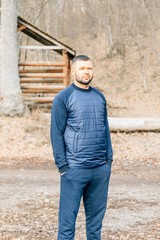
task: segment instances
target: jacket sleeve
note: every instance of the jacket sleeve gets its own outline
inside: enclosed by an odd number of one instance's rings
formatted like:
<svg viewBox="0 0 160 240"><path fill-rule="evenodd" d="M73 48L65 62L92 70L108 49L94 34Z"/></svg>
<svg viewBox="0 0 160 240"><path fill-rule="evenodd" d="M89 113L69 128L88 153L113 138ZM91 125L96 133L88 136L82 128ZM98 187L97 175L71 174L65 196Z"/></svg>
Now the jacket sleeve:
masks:
<svg viewBox="0 0 160 240"><path fill-rule="evenodd" d="M113 160L113 152L111 139L109 127L108 121L107 110L106 108L105 120L106 134L107 151L106 157L106 161L111 165Z"/></svg>
<svg viewBox="0 0 160 240"><path fill-rule="evenodd" d="M69 168L66 159L65 148L64 135L65 130L67 121L67 110L65 104L61 99L62 98L56 97L53 102L52 106L51 117L51 125L50 134L53 153L55 159L55 163L57 166L60 172L64 172L65 171Z"/></svg>

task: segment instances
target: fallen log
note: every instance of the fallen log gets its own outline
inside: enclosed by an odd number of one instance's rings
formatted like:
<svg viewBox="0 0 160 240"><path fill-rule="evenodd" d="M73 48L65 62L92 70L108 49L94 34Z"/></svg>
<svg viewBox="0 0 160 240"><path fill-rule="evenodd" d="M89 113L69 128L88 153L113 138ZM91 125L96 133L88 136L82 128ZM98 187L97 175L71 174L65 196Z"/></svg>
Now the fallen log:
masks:
<svg viewBox="0 0 160 240"><path fill-rule="evenodd" d="M160 118L130 118L110 117L108 118L110 129L110 130L114 132L121 131L127 132L142 131L160 131Z"/></svg>

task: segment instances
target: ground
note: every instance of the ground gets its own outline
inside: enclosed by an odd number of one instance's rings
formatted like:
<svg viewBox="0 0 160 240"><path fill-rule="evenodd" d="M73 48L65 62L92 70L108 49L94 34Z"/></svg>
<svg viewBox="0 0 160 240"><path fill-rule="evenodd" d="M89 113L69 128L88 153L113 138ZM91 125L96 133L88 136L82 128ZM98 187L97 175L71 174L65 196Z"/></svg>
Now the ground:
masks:
<svg viewBox="0 0 160 240"><path fill-rule="evenodd" d="M0 239L5 240L16 240L20 239L31 240L44 240L56 239L57 231L58 208L59 196L59 174L53 162L52 153L49 136L50 114L45 114L38 110L21 117L0 117L0 124L1 135L0 140L0 185L1 190L0 205ZM109 191L108 208L103 222L102 237L103 240L129 240L133 239L144 240L156 240L160 239L160 209L159 205L160 199L160 140L158 132L144 132L124 133L119 132L115 133L111 133L114 151L114 159L111 179ZM77 219L76 240L85 240L85 218L82 205Z"/></svg>
<svg viewBox="0 0 160 240"><path fill-rule="evenodd" d="M5 240L44 240L56 239L57 231L59 192L59 174L54 164L51 147L49 134L50 122L50 113L45 113L40 110L35 110L31 112L27 111L23 117L0 117L0 187L1 191L0 204L0 239ZM104 219L102 231L102 240L156 240L160 239L160 171L160 132L111 132L114 152L114 158L109 193L108 204L108 208ZM159 86L160 88L159 74L157 69L157 74L152 74L152 70L146 67L147 85L147 89L144 80L138 73L138 60L132 58L135 54L134 48L130 55L128 62L120 58L109 59L102 61L95 66L98 70L93 82L93 85L103 91L107 98L109 116L116 117L160 117L160 109L159 105L160 95ZM76 234L75 240L85 240L85 223L83 206L81 206L77 221Z"/></svg>

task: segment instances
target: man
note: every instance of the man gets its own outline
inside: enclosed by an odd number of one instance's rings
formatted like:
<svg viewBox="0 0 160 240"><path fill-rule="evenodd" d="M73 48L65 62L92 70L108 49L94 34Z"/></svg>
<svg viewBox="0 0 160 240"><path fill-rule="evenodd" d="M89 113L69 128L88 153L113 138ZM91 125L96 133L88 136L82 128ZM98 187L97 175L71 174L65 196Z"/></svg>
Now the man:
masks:
<svg viewBox="0 0 160 240"><path fill-rule="evenodd" d="M75 223L80 204L81 198L83 197L86 219L86 230L87 240L97 240L101 239L101 235L102 221L105 213L107 201L108 188L111 170L112 156L112 148L108 124L105 98L101 92L89 85L93 78L93 64L89 57L83 55L79 55L72 60L72 74L74 78L74 82L68 87L57 95L53 102L51 118L51 139L55 161L56 164L61 174L60 207L59 205L59 221L58 240L73 240L75 233Z"/></svg>

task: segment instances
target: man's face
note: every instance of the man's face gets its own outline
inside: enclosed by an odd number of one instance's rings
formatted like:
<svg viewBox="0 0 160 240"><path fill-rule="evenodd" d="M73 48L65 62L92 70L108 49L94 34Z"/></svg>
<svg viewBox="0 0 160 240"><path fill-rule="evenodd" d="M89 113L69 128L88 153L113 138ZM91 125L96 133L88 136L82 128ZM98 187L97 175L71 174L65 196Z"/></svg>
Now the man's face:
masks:
<svg viewBox="0 0 160 240"><path fill-rule="evenodd" d="M74 77L74 80L83 85L87 85L92 81L93 77L93 65L91 61L90 60L88 61L78 61L73 65L72 69L72 73Z"/></svg>

